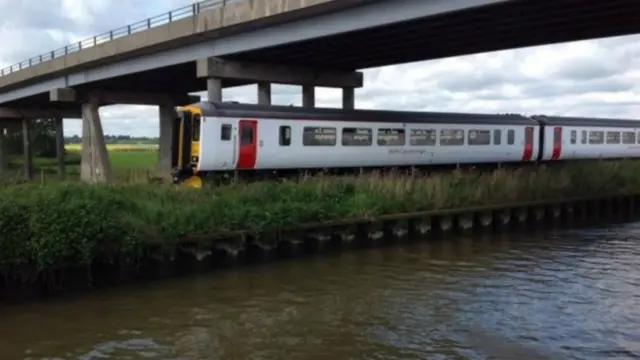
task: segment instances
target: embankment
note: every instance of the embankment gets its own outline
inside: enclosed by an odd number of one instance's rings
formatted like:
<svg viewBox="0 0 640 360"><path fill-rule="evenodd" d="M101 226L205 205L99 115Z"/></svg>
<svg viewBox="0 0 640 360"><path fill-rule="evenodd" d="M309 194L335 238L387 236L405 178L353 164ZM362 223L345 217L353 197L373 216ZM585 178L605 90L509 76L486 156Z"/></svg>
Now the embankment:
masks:
<svg viewBox="0 0 640 360"><path fill-rule="evenodd" d="M61 285L61 279L70 275L78 281L86 283L96 279L106 268L135 273L153 255L150 247L174 250L183 238L214 239L220 235L242 230L252 234L271 233L309 223L371 219L386 215L422 212L471 207L493 209L498 206L546 200L555 201L585 197L640 193L640 162L633 161L583 163L538 170L500 170L493 173L450 173L421 178L366 176L355 178L313 178L297 183L254 183L202 189L133 185L94 186L75 183L60 183L41 186L28 183L0 188L0 269L4 276L4 284L0 284L0 299L36 283L40 286L35 292L51 292Z"/></svg>

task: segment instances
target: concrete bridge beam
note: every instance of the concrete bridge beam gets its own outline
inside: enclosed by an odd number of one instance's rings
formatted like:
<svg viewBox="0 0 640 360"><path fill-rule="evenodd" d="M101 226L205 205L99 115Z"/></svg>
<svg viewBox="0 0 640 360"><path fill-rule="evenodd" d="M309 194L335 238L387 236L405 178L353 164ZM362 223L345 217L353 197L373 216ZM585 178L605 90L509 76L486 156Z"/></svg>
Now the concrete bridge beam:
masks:
<svg viewBox="0 0 640 360"><path fill-rule="evenodd" d="M232 61L211 57L198 60L196 65L198 78L207 78L207 89L209 101L222 101L222 79L249 80L258 82L258 104L271 104L271 92L269 87L271 83L298 85L303 86L303 107L315 107L315 86L343 88L343 107L349 109L354 108L354 89L363 87L363 72L353 71L315 68L300 66L267 64L259 63Z"/></svg>
<svg viewBox="0 0 640 360"><path fill-rule="evenodd" d="M191 95L179 94L157 93L147 93L116 91L97 91L79 92L72 88L58 88L50 90L50 102L64 102L87 103L91 99L96 99L98 102L98 106L102 106L118 104L125 105L157 105L169 103L177 105L186 105L200 101L200 97Z"/></svg>
<svg viewBox="0 0 640 360"><path fill-rule="evenodd" d="M56 117L69 118L75 118L80 119L82 116L80 109L75 107L61 108L52 107L48 108L24 108L0 107L0 119L6 119L19 120L25 118L52 118Z"/></svg>
<svg viewBox="0 0 640 360"><path fill-rule="evenodd" d="M231 79L294 85L309 85L338 88L349 87L358 88L363 86L363 72L315 68L299 66L268 64L248 62L231 61L213 57L198 60L196 65L198 78L207 78Z"/></svg>

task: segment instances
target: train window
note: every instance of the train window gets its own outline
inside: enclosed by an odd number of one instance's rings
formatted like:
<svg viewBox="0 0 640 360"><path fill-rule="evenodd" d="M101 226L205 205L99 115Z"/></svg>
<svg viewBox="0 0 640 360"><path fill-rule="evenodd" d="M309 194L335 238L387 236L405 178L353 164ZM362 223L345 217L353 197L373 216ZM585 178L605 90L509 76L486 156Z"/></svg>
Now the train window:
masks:
<svg viewBox="0 0 640 360"><path fill-rule="evenodd" d="M581 142L582 144L586 144L587 142L587 131L583 130L582 132L581 130Z"/></svg>
<svg viewBox="0 0 640 360"><path fill-rule="evenodd" d="M200 132L201 118L200 114L196 114L193 118L191 130L191 140L195 142L198 142L200 138Z"/></svg>
<svg viewBox="0 0 640 360"><path fill-rule="evenodd" d="M570 134L570 143L572 144L576 144L577 142L577 132L576 130L572 130Z"/></svg>
<svg viewBox="0 0 640 360"><path fill-rule="evenodd" d="M501 143L501 130L497 129L498 130L494 130L493 135L493 144L496 145L500 145Z"/></svg>
<svg viewBox="0 0 640 360"><path fill-rule="evenodd" d="M589 144L604 144L604 131L590 131L589 134Z"/></svg>
<svg viewBox="0 0 640 360"><path fill-rule="evenodd" d="M343 128L342 135L342 146L372 146L372 129L368 128Z"/></svg>
<svg viewBox="0 0 640 360"><path fill-rule="evenodd" d="M507 144L509 145L513 145L515 142L515 130L511 129L509 129L507 133Z"/></svg>
<svg viewBox="0 0 640 360"><path fill-rule="evenodd" d="M636 140L637 138L638 143L640 143L640 132L638 132L637 135Z"/></svg>
<svg viewBox="0 0 640 360"><path fill-rule="evenodd" d="M242 126L241 129L241 144L244 145L249 144L253 144L254 142L254 131L253 127L249 126Z"/></svg>
<svg viewBox="0 0 640 360"><path fill-rule="evenodd" d="M490 145L491 143L491 134L490 130L469 130L468 135L468 144L471 145Z"/></svg>
<svg viewBox="0 0 640 360"><path fill-rule="evenodd" d="M608 131L606 135L606 143L609 144L619 144L621 140L620 132L614 132Z"/></svg>
<svg viewBox="0 0 640 360"><path fill-rule="evenodd" d="M410 129L410 145L415 146L434 146L436 143L436 129Z"/></svg>
<svg viewBox="0 0 640 360"><path fill-rule="evenodd" d="M221 127L221 140L226 141L227 141L231 140L232 126L229 124L222 124Z"/></svg>
<svg viewBox="0 0 640 360"><path fill-rule="evenodd" d="M622 143L625 144L635 144L636 142L636 133L634 132L623 132L622 135Z"/></svg>
<svg viewBox="0 0 640 360"><path fill-rule="evenodd" d="M377 136L377 146L401 146L405 145L406 138L404 129L392 129L389 128L385 129L378 129Z"/></svg>
<svg viewBox="0 0 640 360"><path fill-rule="evenodd" d="M335 146L337 141L337 133L336 128L332 127L304 127L303 132L303 145L308 146Z"/></svg>
<svg viewBox="0 0 640 360"><path fill-rule="evenodd" d="M290 146L291 142L291 127L289 126L280 126L279 131L279 142L280 146Z"/></svg>
<svg viewBox="0 0 640 360"><path fill-rule="evenodd" d="M440 146L458 146L464 144L464 130L458 129L442 129L440 132Z"/></svg>

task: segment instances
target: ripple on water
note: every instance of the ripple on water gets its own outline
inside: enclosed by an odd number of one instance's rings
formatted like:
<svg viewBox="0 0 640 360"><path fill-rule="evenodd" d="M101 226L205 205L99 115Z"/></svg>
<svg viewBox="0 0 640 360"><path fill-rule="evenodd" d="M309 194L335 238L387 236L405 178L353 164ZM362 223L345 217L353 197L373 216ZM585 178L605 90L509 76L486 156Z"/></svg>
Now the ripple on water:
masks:
<svg viewBox="0 0 640 360"><path fill-rule="evenodd" d="M104 292L75 300L30 305L0 314L0 346L7 359L187 359L485 359L492 354L498 356L547 352L557 359L629 359L640 357L640 312L636 311L640 305L640 223L606 230L556 232L543 237L506 235L490 238L423 242L411 245L271 264L188 279L173 280L142 287Z"/></svg>

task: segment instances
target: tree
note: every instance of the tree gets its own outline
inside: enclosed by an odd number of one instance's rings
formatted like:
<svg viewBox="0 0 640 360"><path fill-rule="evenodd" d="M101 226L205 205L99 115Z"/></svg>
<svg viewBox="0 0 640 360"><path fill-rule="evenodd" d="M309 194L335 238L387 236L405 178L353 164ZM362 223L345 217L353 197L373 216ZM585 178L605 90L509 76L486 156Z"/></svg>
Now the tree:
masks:
<svg viewBox="0 0 640 360"><path fill-rule="evenodd" d="M51 158L56 157L55 119L37 119L31 122L31 143L33 156L38 157L44 157ZM23 135L22 130L8 133L6 149L11 154L23 154Z"/></svg>

